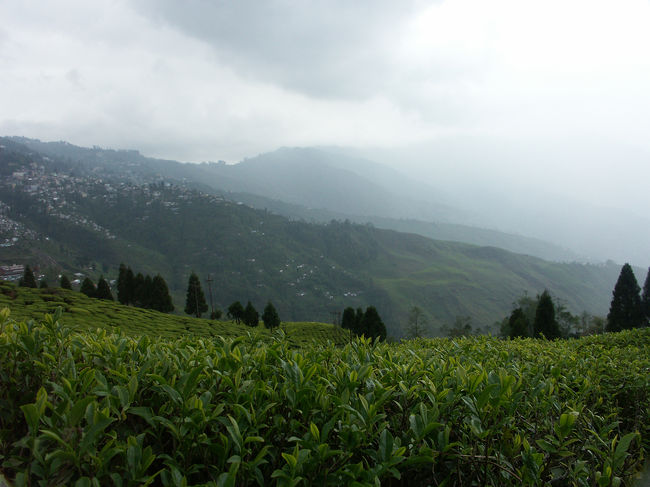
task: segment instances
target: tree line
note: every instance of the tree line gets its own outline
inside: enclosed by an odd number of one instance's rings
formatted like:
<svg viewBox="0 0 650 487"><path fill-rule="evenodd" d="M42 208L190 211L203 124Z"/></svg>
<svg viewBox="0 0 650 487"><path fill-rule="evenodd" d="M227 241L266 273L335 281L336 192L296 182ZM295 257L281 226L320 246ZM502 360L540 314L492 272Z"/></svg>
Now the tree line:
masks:
<svg viewBox="0 0 650 487"><path fill-rule="evenodd" d="M208 311L208 307L202 287L198 275L192 271L188 280L188 285L186 295L185 313L200 318L202 314ZM251 327L255 327L259 325L260 315L249 300L245 308L239 300L234 302L228 307L227 314L228 318L234 321L238 324L242 323ZM266 328L273 329L280 326L281 321L276 309L273 304L269 301L265 307L261 318ZM212 307L211 315L211 319L219 319L222 313L220 309Z"/></svg>
<svg viewBox="0 0 650 487"><path fill-rule="evenodd" d="M524 296L519 299L511 314L501 322L501 334L510 337L541 337L552 339L580 334L587 334L619 331L647 326L650 324L650 267L642 291L631 267L627 262L622 268L612 293L612 299L606 319L592 316L584 313L580 316L573 315L562 305L554 303L547 289L535 298Z"/></svg>
<svg viewBox="0 0 650 487"><path fill-rule="evenodd" d="M386 328L377 310L374 306L368 306L365 312L360 308L355 309L350 306L344 309L341 319L341 327L350 331L351 335L362 336L375 339L385 340L387 335Z"/></svg>
<svg viewBox="0 0 650 487"><path fill-rule="evenodd" d="M132 305L137 307L156 310L165 313L169 313L173 311L174 307L170 293L166 282L163 277L159 274L153 277L140 273L134 274L131 268L122 263L119 268L117 283L117 292L118 302L124 305Z"/></svg>

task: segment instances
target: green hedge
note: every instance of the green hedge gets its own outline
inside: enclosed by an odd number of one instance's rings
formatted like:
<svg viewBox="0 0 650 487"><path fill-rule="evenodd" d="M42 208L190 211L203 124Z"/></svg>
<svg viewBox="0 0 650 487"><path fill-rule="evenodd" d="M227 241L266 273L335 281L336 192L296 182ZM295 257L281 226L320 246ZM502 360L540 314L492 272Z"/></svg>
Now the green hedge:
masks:
<svg viewBox="0 0 650 487"><path fill-rule="evenodd" d="M235 339L131 337L99 330L95 333L74 331L60 324L57 316L47 316L42 323L10 321L5 310L0 325L0 460L4 476L19 485L133 486L138 485L208 485L229 486L260 485L558 485L601 486L630 484L634 473L640 468L650 435L650 329L565 341L518 340L506 341L484 337L411 341L400 344L372 343L360 339L342 347L318 343L296 350L280 339L263 342L249 336Z"/></svg>

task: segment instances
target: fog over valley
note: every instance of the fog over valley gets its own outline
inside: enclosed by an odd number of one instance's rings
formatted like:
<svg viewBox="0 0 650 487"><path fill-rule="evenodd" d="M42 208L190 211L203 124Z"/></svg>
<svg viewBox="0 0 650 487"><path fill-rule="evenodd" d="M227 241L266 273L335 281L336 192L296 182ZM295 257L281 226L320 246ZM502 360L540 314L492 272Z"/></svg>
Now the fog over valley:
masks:
<svg viewBox="0 0 650 487"><path fill-rule="evenodd" d="M410 218L430 222L461 224L546 241L563 248L578 261L650 264L650 192L646 191L650 174L650 112L649 3L641 0L525 3L513 1L344 2L290 5L284 1L220 3L132 0L85 2L66 0L55 4L0 2L0 14L5 21L0 29L0 134L118 149L136 149L146 156L190 162L225 160L229 165L286 147L314 147L391 167L413 182L413 187L386 188L408 194L412 213L381 208L361 212L364 216ZM353 215L358 208L319 208ZM285 192L286 201L310 205ZM362 166L348 168L358 176Z"/></svg>

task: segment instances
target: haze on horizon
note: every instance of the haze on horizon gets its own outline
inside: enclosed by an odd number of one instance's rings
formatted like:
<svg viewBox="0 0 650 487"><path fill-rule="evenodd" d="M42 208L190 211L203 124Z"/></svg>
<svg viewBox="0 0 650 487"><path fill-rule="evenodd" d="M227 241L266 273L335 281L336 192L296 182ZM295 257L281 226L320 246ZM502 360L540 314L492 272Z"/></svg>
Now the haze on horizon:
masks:
<svg viewBox="0 0 650 487"><path fill-rule="evenodd" d="M133 0L55 1L0 2L0 135L19 135L47 140L64 140L79 145L137 149L150 156L196 162L221 159L233 162L284 146L339 146L397 168L470 206L486 208L476 219L488 226L544 236L544 219L530 229L520 222L543 207L570 214L567 201L581 207L575 218L589 219L586 213L609 207L624 210L634 225L643 226L650 203L650 91L650 3L646 0L596 1L578 0L559 1L473 0L423 1L294 2ZM520 208L521 212L507 222L487 219L485 215Z"/></svg>

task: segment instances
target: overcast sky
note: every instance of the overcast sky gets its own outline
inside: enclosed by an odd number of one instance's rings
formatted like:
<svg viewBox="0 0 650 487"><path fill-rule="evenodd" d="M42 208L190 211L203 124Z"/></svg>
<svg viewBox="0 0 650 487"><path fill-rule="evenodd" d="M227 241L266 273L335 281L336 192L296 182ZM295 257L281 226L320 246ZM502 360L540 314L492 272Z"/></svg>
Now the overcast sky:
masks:
<svg viewBox="0 0 650 487"><path fill-rule="evenodd" d="M435 174L479 176L494 182L506 177L521 182L533 180L588 201L648 210L650 199L650 0L551 0L537 1L509 0L391 1L387 0L283 1L62 0L58 1L0 0L0 135L18 135L105 147L138 149L146 155L192 161L223 159L232 162L283 146L335 145L384 150L385 161Z"/></svg>

